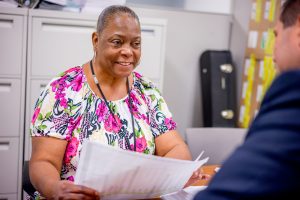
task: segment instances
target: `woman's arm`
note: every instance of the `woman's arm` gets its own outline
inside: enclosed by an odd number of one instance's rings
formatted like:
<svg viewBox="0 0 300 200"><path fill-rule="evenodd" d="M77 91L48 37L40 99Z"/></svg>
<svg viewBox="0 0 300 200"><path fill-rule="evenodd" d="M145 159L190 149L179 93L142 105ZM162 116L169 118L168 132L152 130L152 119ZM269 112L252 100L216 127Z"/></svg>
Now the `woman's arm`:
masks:
<svg viewBox="0 0 300 200"><path fill-rule="evenodd" d="M63 180L60 179L60 173L67 143L67 141L55 138L47 137L32 137L32 153L29 165L29 171L30 179L33 185L42 195L48 199L63 199L67 198L76 199L80 199L84 198L91 199L99 199L99 194L95 190L82 186L76 185L69 181Z"/></svg>
<svg viewBox="0 0 300 200"><path fill-rule="evenodd" d="M29 169L30 179L34 187L41 193L46 197L50 197L53 192L54 185L60 180L60 172L63 158L65 150L67 143L67 141L49 137L32 137L32 153L31 158L29 164Z"/></svg>
<svg viewBox="0 0 300 200"><path fill-rule="evenodd" d="M178 132L174 130L170 131L167 131L169 132L162 134L155 139L155 143L156 147L155 154L159 156L166 157L175 158L185 160L191 160L191 154L188 147Z"/></svg>

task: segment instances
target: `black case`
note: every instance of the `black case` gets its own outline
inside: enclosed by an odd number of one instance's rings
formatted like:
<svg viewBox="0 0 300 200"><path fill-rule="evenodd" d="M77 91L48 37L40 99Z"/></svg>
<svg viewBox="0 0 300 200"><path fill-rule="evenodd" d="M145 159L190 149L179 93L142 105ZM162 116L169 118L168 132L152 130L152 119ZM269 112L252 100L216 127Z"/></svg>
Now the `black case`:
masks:
<svg viewBox="0 0 300 200"><path fill-rule="evenodd" d="M236 127L236 120L237 116L236 109L236 77L235 68L234 68L230 51L219 51L209 50L202 53L200 60L200 69L201 83L202 93L203 115L203 121L204 127Z"/></svg>

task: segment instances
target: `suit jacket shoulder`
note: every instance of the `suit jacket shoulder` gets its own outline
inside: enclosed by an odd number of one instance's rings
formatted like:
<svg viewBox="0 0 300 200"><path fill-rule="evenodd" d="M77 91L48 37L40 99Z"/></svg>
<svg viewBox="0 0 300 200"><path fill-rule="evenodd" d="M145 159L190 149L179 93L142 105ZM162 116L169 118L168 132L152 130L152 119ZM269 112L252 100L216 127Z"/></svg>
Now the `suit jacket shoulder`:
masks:
<svg viewBox="0 0 300 200"><path fill-rule="evenodd" d="M300 92L300 70L283 73L276 78L266 94L261 106L260 111L250 127L244 144L237 148L222 166L220 171L213 178L206 190L197 194L195 200L218 200L253 199L257 200L262 199L287 199L291 194L295 195L294 199L300 199L299 187L300 175Z"/></svg>

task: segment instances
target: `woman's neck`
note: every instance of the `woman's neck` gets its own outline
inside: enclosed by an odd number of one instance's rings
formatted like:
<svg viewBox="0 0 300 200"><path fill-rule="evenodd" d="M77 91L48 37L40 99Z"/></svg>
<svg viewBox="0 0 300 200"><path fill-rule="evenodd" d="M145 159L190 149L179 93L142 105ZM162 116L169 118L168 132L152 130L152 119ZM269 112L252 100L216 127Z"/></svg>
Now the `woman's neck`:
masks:
<svg viewBox="0 0 300 200"><path fill-rule="evenodd" d="M98 80L100 85L112 87L117 87L121 85L125 85L126 83L127 77L115 77L111 74L102 68L101 67L97 67L95 66L94 68L95 74Z"/></svg>
<svg viewBox="0 0 300 200"><path fill-rule="evenodd" d="M128 92L127 87L127 79L128 77L129 85L130 89L133 82L133 78L132 75L131 75L127 77L114 77L106 72L101 67L97 67L93 66L94 72L101 88L107 100L111 101L116 100L122 99L126 96ZM91 68L89 63L86 63L83 70L87 78L88 83L93 92L99 97L102 98L102 95L101 95L93 78Z"/></svg>

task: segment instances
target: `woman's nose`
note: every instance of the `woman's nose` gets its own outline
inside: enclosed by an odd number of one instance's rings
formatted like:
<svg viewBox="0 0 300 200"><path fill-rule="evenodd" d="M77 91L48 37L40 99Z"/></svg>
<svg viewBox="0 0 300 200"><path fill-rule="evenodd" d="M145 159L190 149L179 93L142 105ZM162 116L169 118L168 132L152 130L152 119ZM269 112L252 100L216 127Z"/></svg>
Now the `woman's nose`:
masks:
<svg viewBox="0 0 300 200"><path fill-rule="evenodd" d="M132 56L133 53L131 48L132 47L124 46L121 50L122 55L128 56L126 57Z"/></svg>

